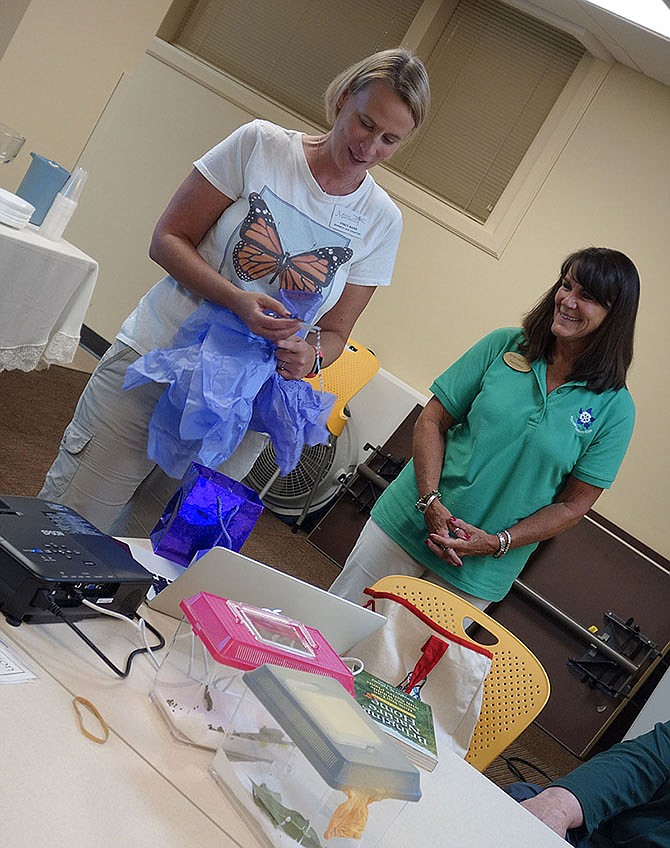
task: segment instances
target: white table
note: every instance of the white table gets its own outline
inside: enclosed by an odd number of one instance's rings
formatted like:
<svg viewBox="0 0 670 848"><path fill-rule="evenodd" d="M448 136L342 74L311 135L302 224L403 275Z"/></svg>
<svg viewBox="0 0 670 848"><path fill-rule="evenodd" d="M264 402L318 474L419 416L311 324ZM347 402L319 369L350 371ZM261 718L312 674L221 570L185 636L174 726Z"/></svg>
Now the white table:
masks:
<svg viewBox="0 0 670 848"><path fill-rule="evenodd" d="M98 848L116 848L120 845L172 848L197 845L201 848L257 848L258 842L208 773L212 752L177 743L148 697L155 671L147 657L137 656L128 679L117 678L64 623L10 627L0 614L0 638L12 645L39 678L34 681L0 687L0 731L3 747L0 792L3 801L2 830L3 844L47 845L53 848L79 848L93 843ZM423 800L407 805L392 835L393 848L410 844L433 845L447 844L452 848L518 848L519 844L543 848L566 848L563 841L463 760L450 753L442 756L439 767L448 773L450 792L435 799L428 775L422 775ZM121 622L105 618L82 622L80 626L120 666L137 642L135 631ZM99 710L113 731L105 745L98 745L80 735L71 702L75 694L89 699ZM169 640L177 621L142 607L141 611Z"/></svg>
<svg viewBox="0 0 670 848"><path fill-rule="evenodd" d="M18 230L0 223L0 370L15 369L27 371L46 367L51 364L67 364L73 361L79 341L81 326L92 296L98 272L98 263L65 240L52 241L42 237L33 225Z"/></svg>
<svg viewBox="0 0 670 848"><path fill-rule="evenodd" d="M145 656L137 657L127 680L116 677L65 624L8 626L0 615L0 638L18 651L38 679L24 684L7 684L0 689L0 732L5 751L0 772L0 796L3 800L2 833L3 844L47 846L51 848L117 848L124 845L147 848L228 848L232 846L256 847L255 839L230 806L208 771L213 752L176 743L148 697L155 669ZM78 625L121 667L129 651L139 646L137 635L130 627L107 618ZM112 730L107 743L100 745L85 738L79 730L71 701L76 694L92 701ZM176 622L156 613L152 618L169 640ZM87 721L88 728L98 733L95 722Z"/></svg>

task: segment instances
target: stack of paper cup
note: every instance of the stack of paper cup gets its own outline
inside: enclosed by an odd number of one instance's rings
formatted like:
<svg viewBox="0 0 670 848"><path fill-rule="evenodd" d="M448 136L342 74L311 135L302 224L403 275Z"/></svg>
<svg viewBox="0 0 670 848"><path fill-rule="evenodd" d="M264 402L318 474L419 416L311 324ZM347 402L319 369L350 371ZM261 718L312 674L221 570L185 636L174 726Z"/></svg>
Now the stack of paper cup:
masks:
<svg viewBox="0 0 670 848"><path fill-rule="evenodd" d="M77 207L82 188L89 174L83 168L77 167L66 183L62 191L57 194L40 228L40 234L51 240L60 240L65 229Z"/></svg>

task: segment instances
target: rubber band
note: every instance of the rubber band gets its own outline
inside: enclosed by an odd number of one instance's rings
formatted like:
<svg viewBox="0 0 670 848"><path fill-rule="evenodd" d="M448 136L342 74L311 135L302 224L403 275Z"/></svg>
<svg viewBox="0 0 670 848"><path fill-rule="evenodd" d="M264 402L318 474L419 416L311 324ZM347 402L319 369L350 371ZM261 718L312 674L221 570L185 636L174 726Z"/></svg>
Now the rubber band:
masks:
<svg viewBox="0 0 670 848"><path fill-rule="evenodd" d="M75 696L73 699L73 705L77 718L80 731L88 739L98 744L103 744L107 741L110 731L108 725L96 707L87 699L81 696ZM103 736L97 736L89 731L85 726L83 716L79 704L87 709L97 720L103 732Z"/></svg>

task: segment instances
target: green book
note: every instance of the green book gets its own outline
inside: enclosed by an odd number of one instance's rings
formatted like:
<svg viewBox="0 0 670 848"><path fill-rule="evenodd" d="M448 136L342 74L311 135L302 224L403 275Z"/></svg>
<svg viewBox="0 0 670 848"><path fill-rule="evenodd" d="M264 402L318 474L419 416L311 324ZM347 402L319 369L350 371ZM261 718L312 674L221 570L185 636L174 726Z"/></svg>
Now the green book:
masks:
<svg viewBox="0 0 670 848"><path fill-rule="evenodd" d="M359 704L378 725L396 741L408 757L416 765L431 772L439 761L431 705L410 696L395 686L363 670L354 677L356 699Z"/></svg>

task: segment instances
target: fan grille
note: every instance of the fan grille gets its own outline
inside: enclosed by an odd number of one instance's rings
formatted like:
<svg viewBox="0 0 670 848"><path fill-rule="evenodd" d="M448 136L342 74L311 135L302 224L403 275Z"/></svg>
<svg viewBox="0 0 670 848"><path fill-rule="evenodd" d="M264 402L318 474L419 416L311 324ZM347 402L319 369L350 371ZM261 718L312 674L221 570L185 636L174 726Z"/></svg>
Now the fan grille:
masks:
<svg viewBox="0 0 670 848"><path fill-rule="evenodd" d="M340 477L353 471L358 461L358 457L356 429L353 421L349 420L341 436L334 440L334 449L330 449L323 444L305 448L295 469L285 477L278 477L263 498L263 502L266 507L279 515L298 516L301 512L311 489L312 483L325 452L329 454L326 459L322 479L316 489L314 497L309 509L309 514L326 506L341 490ZM244 482L258 492L262 490L276 471L275 454L270 443L259 456Z"/></svg>
<svg viewBox="0 0 670 848"><path fill-rule="evenodd" d="M323 479L317 490L314 505L319 501L319 490L326 486L331 493L334 486L328 477L335 459L335 451L325 445L318 444L304 449L299 462L295 469L284 477L278 477L265 495L264 501L270 509L273 505L301 507L309 493L320 464L327 453L327 460L323 470ZM247 484L259 492L276 471L275 453L272 445L268 445L260 455L246 479Z"/></svg>

